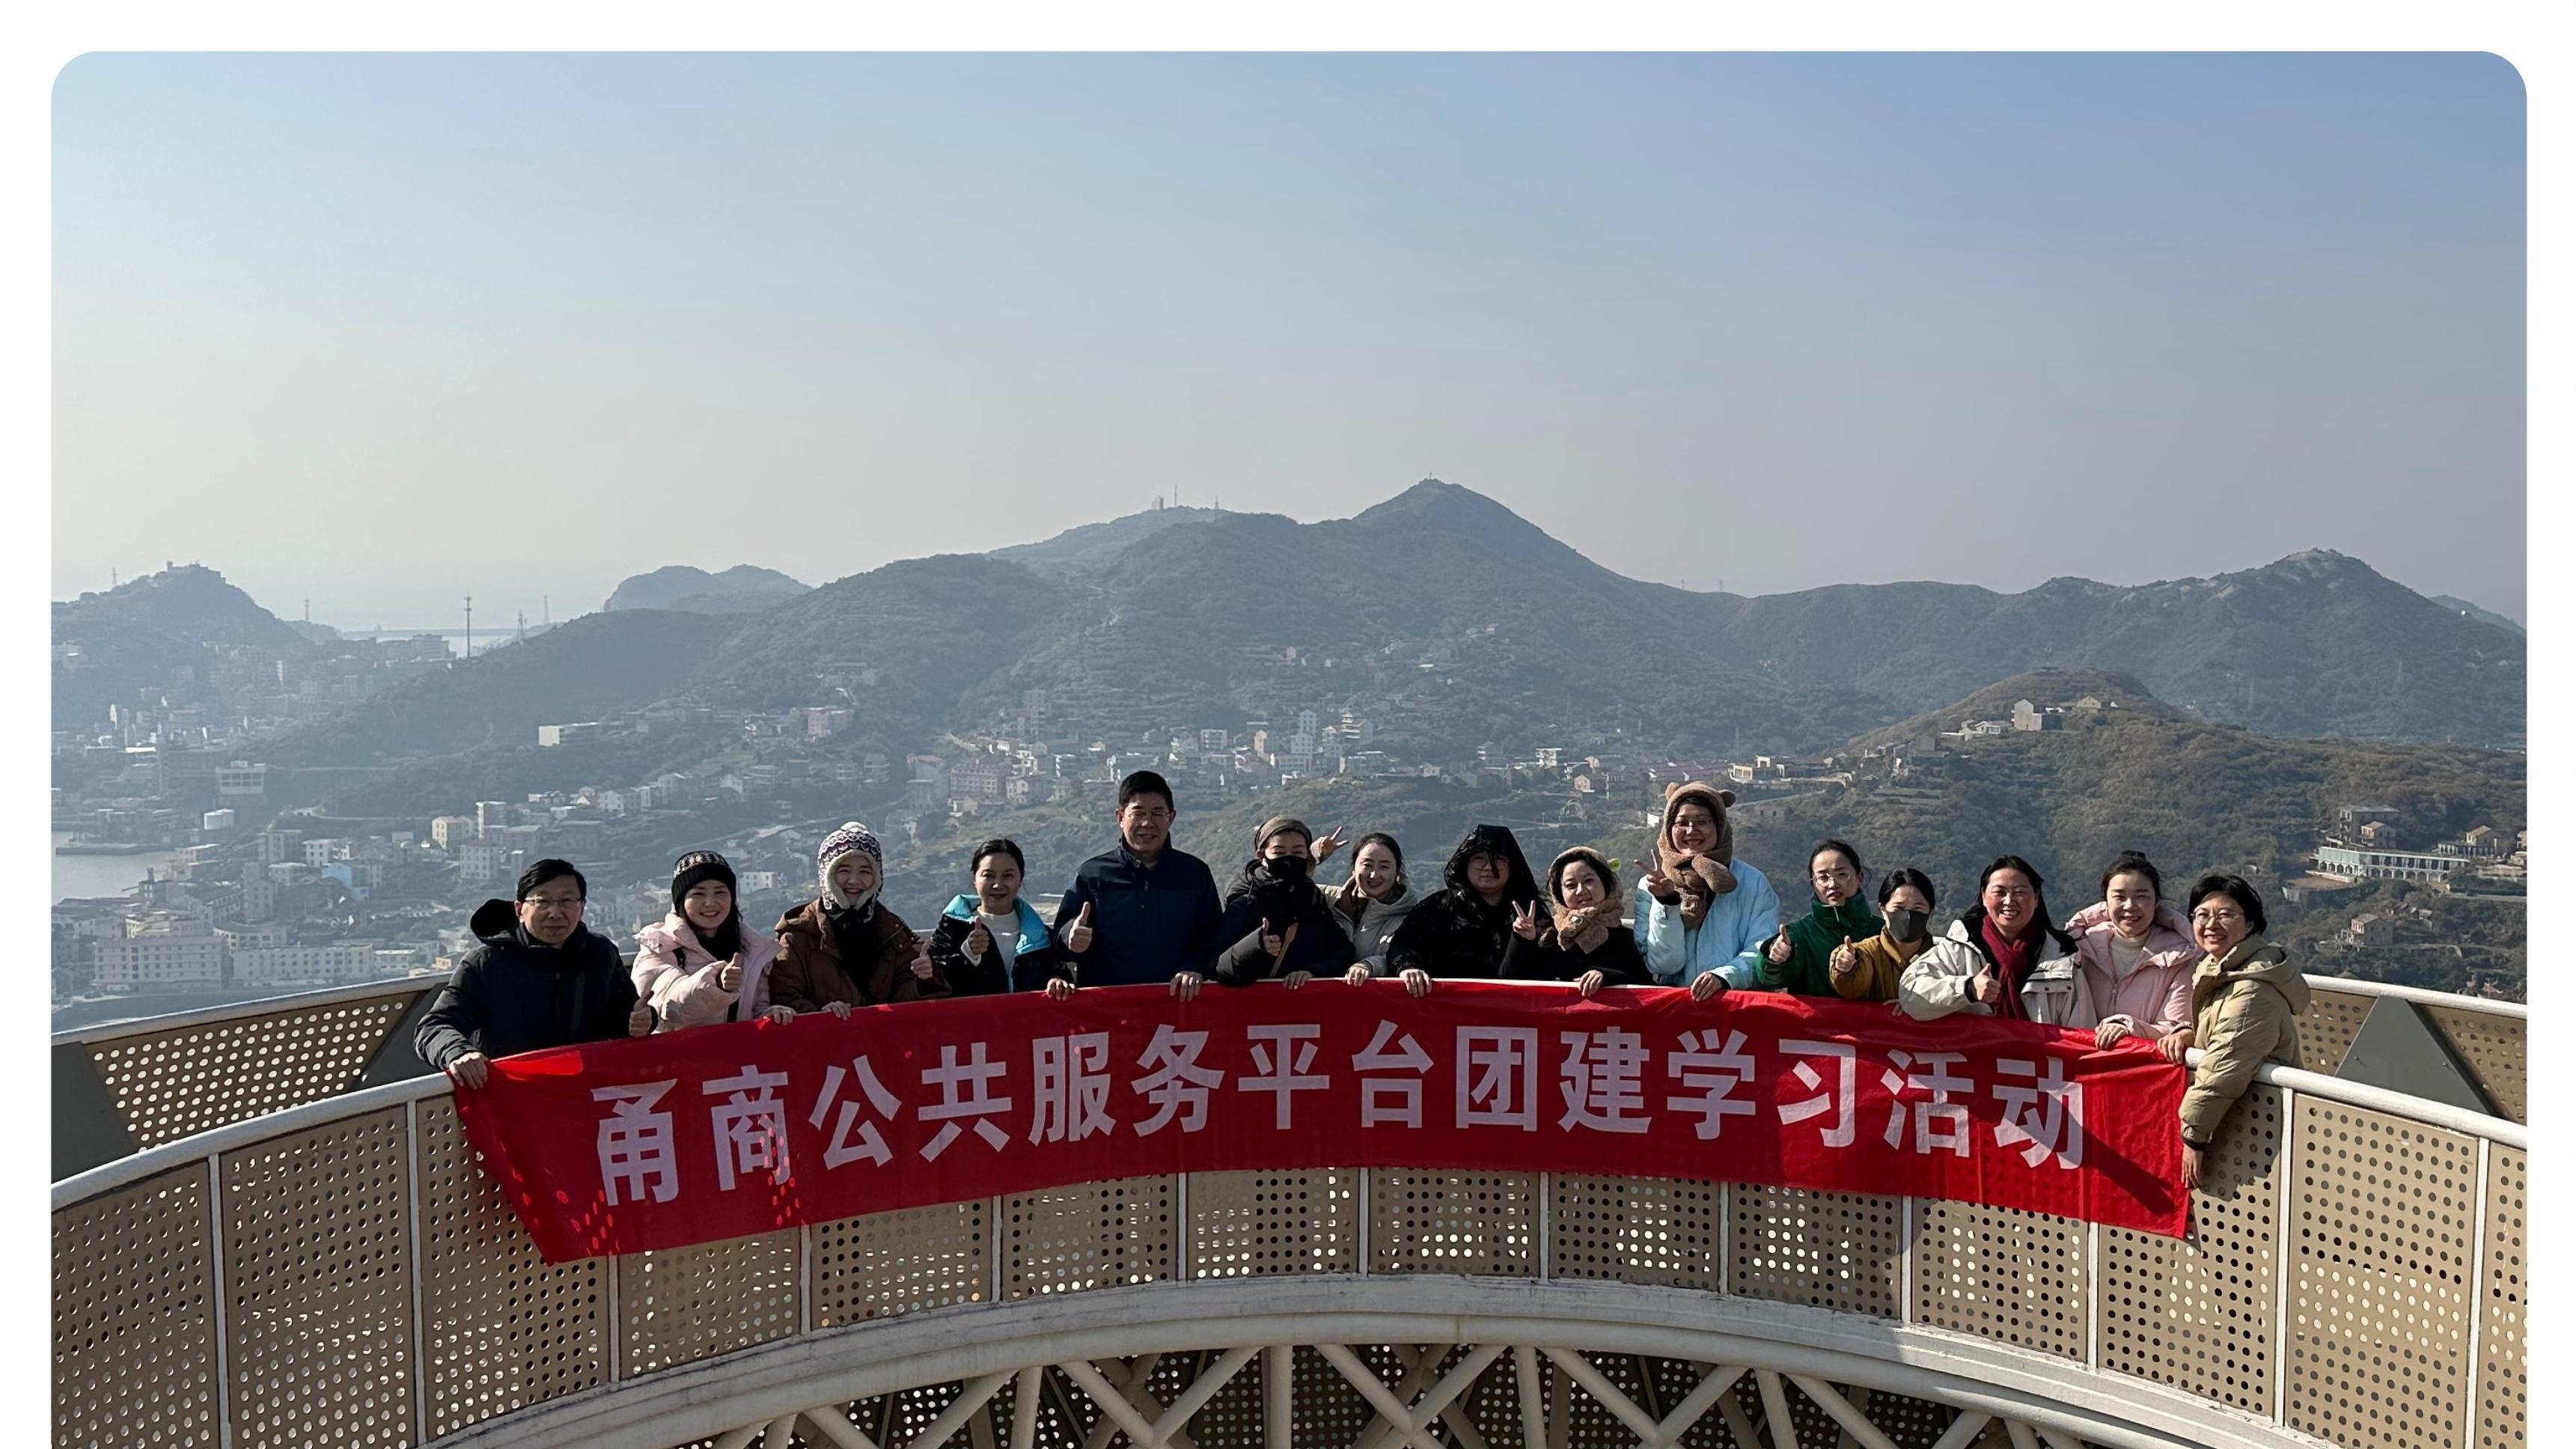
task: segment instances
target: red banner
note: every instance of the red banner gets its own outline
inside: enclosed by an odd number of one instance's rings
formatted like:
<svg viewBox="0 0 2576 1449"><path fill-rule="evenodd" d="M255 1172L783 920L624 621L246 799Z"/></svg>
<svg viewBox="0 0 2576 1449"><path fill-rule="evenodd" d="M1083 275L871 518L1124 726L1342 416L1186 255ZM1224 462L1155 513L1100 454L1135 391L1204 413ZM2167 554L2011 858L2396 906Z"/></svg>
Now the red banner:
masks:
<svg viewBox="0 0 2576 1449"><path fill-rule="evenodd" d="M1126 1176L1211 1170L1387 1167L1696 1178L1949 1199L2060 1214L2179 1237L2186 1224L2176 1115L2185 1075L2142 1042L2097 1051L2090 1034L1968 1016L1918 1024L1883 1006L1747 991L1695 1004L1683 990L1609 988L1589 1002L1554 986L1451 980L1417 1001L1391 981L1355 988L1326 979L1301 989L1208 987L1186 1004L1157 987L1092 989L1060 1004L1034 994L924 1002L802 1018L783 1028L763 1020L527 1054L493 1063L486 1087L456 1092L464 1128L549 1261L687 1245L853 1215Z"/></svg>

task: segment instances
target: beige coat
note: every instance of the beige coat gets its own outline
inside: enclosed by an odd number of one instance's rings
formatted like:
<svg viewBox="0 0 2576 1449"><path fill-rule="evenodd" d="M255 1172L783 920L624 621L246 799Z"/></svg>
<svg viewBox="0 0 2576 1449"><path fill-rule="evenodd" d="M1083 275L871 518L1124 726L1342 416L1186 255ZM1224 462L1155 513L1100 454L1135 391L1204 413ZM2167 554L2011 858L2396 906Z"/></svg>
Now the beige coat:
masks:
<svg viewBox="0 0 2576 1449"><path fill-rule="evenodd" d="M2195 1044L2204 1054L2180 1107L2182 1134L2187 1142L2210 1143L2229 1110L2251 1084L2265 1060L2294 1068L2301 1064L2295 1018L2307 1009L2311 994L2303 977L2290 966L2285 950L2267 944L2259 933L2244 940L2222 960L2204 955L2191 976Z"/></svg>

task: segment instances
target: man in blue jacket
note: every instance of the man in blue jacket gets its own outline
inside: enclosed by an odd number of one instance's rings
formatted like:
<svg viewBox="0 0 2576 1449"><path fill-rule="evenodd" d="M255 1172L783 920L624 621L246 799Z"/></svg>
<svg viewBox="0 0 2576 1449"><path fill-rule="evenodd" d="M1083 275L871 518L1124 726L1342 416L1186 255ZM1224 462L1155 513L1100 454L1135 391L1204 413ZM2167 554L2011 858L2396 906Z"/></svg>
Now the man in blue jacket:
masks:
<svg viewBox="0 0 2576 1449"><path fill-rule="evenodd" d="M1171 788L1159 773L1140 769L1120 781L1118 821L1121 839L1119 847L1084 861L1060 903L1052 926L1083 987L1171 982L1176 994L1188 999L1213 966L1215 929L1222 907L1211 872L1203 861L1169 845L1174 812Z"/></svg>

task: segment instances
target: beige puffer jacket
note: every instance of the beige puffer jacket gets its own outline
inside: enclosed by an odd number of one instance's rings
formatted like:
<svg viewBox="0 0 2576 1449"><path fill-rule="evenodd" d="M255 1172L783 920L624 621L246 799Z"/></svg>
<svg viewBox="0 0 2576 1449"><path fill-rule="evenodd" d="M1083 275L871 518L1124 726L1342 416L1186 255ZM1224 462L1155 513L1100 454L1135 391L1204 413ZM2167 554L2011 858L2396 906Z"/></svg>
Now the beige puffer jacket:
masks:
<svg viewBox="0 0 2576 1449"><path fill-rule="evenodd" d="M2222 959L2204 956L2192 973L2194 1043L2204 1054L2180 1106L2181 1133L2187 1142L2209 1144L2229 1110L2251 1085L2261 1064L2268 1061L2295 1068L2301 1065L2296 1019L2309 1005L2310 991L2304 977L2290 966L2287 953L2258 934L2247 937Z"/></svg>

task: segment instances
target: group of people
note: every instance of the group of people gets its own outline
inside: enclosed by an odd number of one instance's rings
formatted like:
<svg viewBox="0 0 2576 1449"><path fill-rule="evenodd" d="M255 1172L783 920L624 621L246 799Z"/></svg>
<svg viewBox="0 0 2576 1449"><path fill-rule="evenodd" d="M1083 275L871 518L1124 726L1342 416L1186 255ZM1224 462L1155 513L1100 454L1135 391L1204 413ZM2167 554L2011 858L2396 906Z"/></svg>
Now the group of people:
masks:
<svg viewBox="0 0 2576 1449"><path fill-rule="evenodd" d="M881 902L883 848L862 824L843 824L817 850L817 893L763 934L745 928L732 867L715 851L695 851L676 862L670 915L639 933L631 968L614 944L581 924L587 882L568 861L539 860L520 877L514 902L488 901L469 923L479 941L425 1015L415 1043L422 1060L477 1089L493 1056L626 1035L944 997L1037 991L1062 1000L1080 987L1163 983L1188 1000L1210 979L1234 987L1275 980L1294 990L1325 974L1356 984L1391 975L1418 997L1444 977L1567 981L1588 997L1606 985L1682 985L1702 1002L1726 990L1767 990L1886 1003L1918 1020L1968 1012L2091 1031L2102 1048L2138 1036L2178 1064L2195 1045L2203 1055L2180 1109L2185 1181L2197 1187L2217 1125L2266 1060L2295 1066L2308 986L2265 935L2263 902L2242 877L2215 873L2193 882L2177 912L2147 857L2124 852L2102 872L2100 898L2058 924L2044 903L2041 874L2023 857L2003 855L1981 872L1976 901L1936 937L1934 882L1910 866L1882 873L1867 905L1868 871L1853 845L1827 839L1809 853L1810 910L1784 922L1775 890L1759 870L1734 858L1730 791L1695 782L1670 789L1630 916L1618 863L1585 846L1559 853L1540 880L1508 828L1477 824L1450 853L1438 888L1415 887L1392 835L1363 835L1341 884L1320 885L1316 872L1350 842L1283 814L1262 822L1238 876L1222 893L1205 862L1171 845L1174 793L1159 773L1138 770L1119 784L1117 846L1082 863L1050 922L1019 896L1028 864L1010 839L983 842L970 859L972 891L955 895L926 938Z"/></svg>

